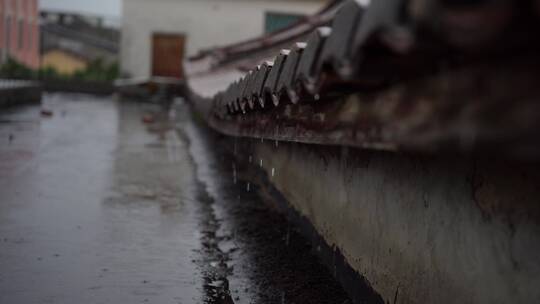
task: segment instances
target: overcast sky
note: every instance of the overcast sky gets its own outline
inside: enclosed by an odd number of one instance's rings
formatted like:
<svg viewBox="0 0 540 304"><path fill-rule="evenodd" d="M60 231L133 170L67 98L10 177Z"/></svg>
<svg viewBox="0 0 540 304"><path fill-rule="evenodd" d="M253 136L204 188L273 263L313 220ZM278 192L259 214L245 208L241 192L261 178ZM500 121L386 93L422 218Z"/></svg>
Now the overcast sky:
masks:
<svg viewBox="0 0 540 304"><path fill-rule="evenodd" d="M89 13L94 14L117 18L121 16L121 0L38 0L40 4L40 8L45 9L68 11L72 11Z"/></svg>

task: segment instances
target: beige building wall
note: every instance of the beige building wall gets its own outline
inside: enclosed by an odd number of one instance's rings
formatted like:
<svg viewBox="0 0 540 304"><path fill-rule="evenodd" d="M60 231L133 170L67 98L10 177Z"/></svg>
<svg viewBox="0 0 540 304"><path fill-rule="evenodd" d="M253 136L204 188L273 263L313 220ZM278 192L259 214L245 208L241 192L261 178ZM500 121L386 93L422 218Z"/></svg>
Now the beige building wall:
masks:
<svg viewBox="0 0 540 304"><path fill-rule="evenodd" d="M299 14L314 14L329 1L319 0L266 0L123 0L123 11L121 53L121 69L134 77L150 77L151 65L151 38L153 32L182 33L186 35L186 56L194 55L200 49L227 44L259 36L264 33L264 16L266 11Z"/></svg>
<svg viewBox="0 0 540 304"><path fill-rule="evenodd" d="M70 75L79 70L84 70L88 64L85 61L70 54L59 50L53 50L46 53L42 56L42 68L51 67L55 69L58 73L66 75Z"/></svg>

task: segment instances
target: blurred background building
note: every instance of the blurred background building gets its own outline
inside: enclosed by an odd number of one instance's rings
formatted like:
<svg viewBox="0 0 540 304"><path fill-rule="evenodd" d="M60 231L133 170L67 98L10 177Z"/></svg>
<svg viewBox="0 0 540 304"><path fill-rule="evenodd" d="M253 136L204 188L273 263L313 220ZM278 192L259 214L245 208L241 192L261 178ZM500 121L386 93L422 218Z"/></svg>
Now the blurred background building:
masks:
<svg viewBox="0 0 540 304"><path fill-rule="evenodd" d="M40 15L41 19L41 64L43 68L52 68L61 74L72 74L78 71L86 69L89 64L97 60L101 61L107 65L117 62L120 36L119 30L104 25L104 18L100 16L84 15L77 13L73 13L50 11L41 11Z"/></svg>
<svg viewBox="0 0 540 304"><path fill-rule="evenodd" d="M38 0L0 0L0 60L2 64L10 58L15 60L31 68L37 69L40 65L39 52L39 31Z"/></svg>
<svg viewBox="0 0 540 304"><path fill-rule="evenodd" d="M182 57L195 55L198 50L259 36L264 33L274 31L295 21L302 16L312 14L319 10L327 1L319 0L173 0L123 0L123 14L121 30L121 39L120 58L121 70L127 75L134 77L160 76L182 78Z"/></svg>

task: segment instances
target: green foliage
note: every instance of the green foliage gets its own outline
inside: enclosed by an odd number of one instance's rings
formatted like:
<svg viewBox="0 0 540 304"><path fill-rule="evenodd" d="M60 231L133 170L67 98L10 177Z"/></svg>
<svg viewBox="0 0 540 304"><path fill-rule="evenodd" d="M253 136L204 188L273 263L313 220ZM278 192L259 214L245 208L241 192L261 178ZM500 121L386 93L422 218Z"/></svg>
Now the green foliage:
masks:
<svg viewBox="0 0 540 304"><path fill-rule="evenodd" d="M49 66L34 70L11 58L9 58L0 68L0 78L20 79L35 80L39 79L44 80L73 80L93 82L111 82L118 78L120 73L118 63L116 62L109 64L105 63L101 58L91 61L85 69L77 71L71 75L61 74L54 68Z"/></svg>
<svg viewBox="0 0 540 304"><path fill-rule="evenodd" d="M38 73L30 68L10 57L6 61L0 68L0 77L4 78L17 79L37 79Z"/></svg>
<svg viewBox="0 0 540 304"><path fill-rule="evenodd" d="M77 71L72 75L74 79L85 81L95 81L110 82L115 80L119 75L119 65L115 62L111 64L107 64L100 58L91 62L87 65L86 69Z"/></svg>
<svg viewBox="0 0 540 304"><path fill-rule="evenodd" d="M40 75L40 79L57 79L61 77L61 76L54 67L47 66L39 69L38 74Z"/></svg>

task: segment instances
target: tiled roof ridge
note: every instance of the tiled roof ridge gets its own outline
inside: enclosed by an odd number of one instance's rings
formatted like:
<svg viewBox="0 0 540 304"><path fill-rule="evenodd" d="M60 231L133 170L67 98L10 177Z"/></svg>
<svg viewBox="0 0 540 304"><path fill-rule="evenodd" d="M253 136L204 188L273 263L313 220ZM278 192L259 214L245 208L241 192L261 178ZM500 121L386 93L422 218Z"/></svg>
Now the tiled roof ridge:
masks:
<svg viewBox="0 0 540 304"><path fill-rule="evenodd" d="M459 126L465 117L454 116L454 125L444 130L429 129L455 113L463 115L468 111L485 111L496 116L505 117L504 104L488 111L496 100L514 98L525 108L530 108L529 128L519 129L524 132L538 126L540 116L534 79L540 79L538 64L539 37L538 33L539 1L516 2L510 1L468 1L449 4L445 1L405 1L379 0L366 7L364 1L352 0L343 3L329 26L319 27L304 41L293 44L279 53L273 61L261 63L212 99L210 124L228 135L257 137L325 144L347 145L395 150L406 146L424 149L453 145L455 149L471 151L484 139L490 143L509 139L499 135L508 132L499 125L481 126L483 117L477 112L470 126ZM488 88L478 87L479 78L493 86ZM516 123L505 127L515 129ZM416 7L416 3L423 3L424 7ZM522 111L514 106L515 111Z"/></svg>

